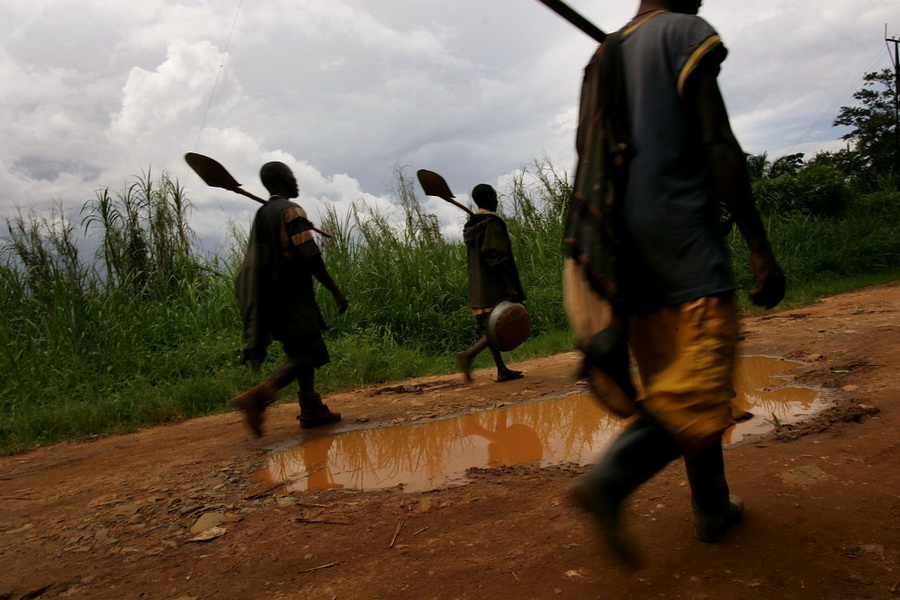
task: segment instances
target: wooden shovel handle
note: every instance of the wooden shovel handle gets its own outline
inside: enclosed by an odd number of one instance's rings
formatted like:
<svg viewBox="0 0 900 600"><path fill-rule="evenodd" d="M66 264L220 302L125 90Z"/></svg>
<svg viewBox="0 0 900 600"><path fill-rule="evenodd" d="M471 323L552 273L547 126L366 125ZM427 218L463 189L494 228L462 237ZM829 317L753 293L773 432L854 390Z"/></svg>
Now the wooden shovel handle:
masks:
<svg viewBox="0 0 900 600"><path fill-rule="evenodd" d="M601 44L605 41L607 34L592 23L561 0L539 0L539 1L575 26Z"/></svg>

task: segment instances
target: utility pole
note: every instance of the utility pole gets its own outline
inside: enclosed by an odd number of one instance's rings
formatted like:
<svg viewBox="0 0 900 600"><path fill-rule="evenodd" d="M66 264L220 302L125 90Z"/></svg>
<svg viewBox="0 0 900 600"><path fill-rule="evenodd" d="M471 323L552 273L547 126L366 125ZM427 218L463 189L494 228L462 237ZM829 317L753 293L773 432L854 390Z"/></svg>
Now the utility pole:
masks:
<svg viewBox="0 0 900 600"><path fill-rule="evenodd" d="M885 38L886 43L894 45L894 55L892 58L894 68L895 84L895 94L894 98L895 120L894 124L895 134L895 167L900 172L900 51L897 50L900 45L900 38Z"/></svg>

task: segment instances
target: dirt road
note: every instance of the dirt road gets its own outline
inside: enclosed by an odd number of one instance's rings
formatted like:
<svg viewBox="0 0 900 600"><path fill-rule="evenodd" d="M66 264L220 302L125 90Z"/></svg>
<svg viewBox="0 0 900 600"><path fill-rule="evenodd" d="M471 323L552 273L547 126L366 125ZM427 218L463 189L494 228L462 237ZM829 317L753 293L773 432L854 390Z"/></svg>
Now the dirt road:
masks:
<svg viewBox="0 0 900 600"><path fill-rule="evenodd" d="M245 432L237 412L85 443L54 446L0 459L0 599L65 598L480 599L484 598L877 599L900 598L900 481L897 476L900 415L900 288L897 284L831 298L817 305L746 320L741 353L789 358L803 363L787 374L793 381L824 390L836 406L803 424L733 445L726 450L731 488L747 502L746 520L717 545L702 544L691 536L689 496L682 463L674 463L634 495L626 521L648 565L638 573L622 573L602 553L588 524L566 499L566 483L587 468L573 464L469 470L465 483L426 491L331 489L299 492L259 475L272 449L325 434L298 430L295 405L279 405L269 414L266 437L257 442ZM567 354L516 364L527 372L525 379L496 385L484 370L468 386L455 376L401 382L328 398L330 405L344 414L343 428L436 420L444 416L554 396L577 388L571 377L577 356Z"/></svg>

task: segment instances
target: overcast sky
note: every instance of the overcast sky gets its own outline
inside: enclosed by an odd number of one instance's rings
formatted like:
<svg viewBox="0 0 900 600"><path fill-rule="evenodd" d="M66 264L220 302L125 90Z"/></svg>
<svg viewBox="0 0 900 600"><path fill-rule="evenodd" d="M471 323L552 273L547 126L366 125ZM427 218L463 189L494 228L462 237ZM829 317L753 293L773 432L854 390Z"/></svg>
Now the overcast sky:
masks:
<svg viewBox="0 0 900 600"><path fill-rule="evenodd" d="M557 169L571 172L577 99L583 66L596 44L536 0L139 0L0 0L0 218L12 215L18 209L44 211L55 201L76 212L100 187L117 191L141 172L167 170L185 186L194 205L191 224L208 246L215 246L229 220L248 226L257 205L241 196L206 186L183 162L183 153L193 150L220 160L248 191L264 195L257 170L267 160L283 160L295 170L301 191L300 201L315 222L327 203L342 211L354 201L388 209L395 166L440 171L463 201L475 183L497 183L524 165L547 157ZM884 35L900 35L900 1L884 0L708 0L700 13L717 28L730 52L719 79L735 129L745 151L775 158L785 153L839 148L841 131L830 126L840 107L851 103L864 73L892 66ZM638 0L570 0L569 4L604 30L615 30L634 14ZM438 199L426 203L451 233L461 227L463 213Z"/></svg>

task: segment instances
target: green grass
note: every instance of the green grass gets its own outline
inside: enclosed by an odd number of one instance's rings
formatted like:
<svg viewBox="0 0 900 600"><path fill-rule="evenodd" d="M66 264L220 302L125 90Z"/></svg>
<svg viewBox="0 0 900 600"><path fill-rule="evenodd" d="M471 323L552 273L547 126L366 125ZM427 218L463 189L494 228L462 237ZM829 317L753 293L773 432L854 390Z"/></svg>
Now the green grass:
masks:
<svg viewBox="0 0 900 600"><path fill-rule="evenodd" d="M118 194L103 190L76 215L60 207L49 216L19 214L6 219L7 231L0 243L0 365L0 453L19 452L38 445L122 432L229 410L229 398L261 379L239 364L241 332L232 281L247 233L234 226L232 241L215 256L200 255L187 224L188 202L178 184L164 174L155 182L148 174ZM466 305L465 251L460 241L443 237L434 216L424 213L410 178L398 171L395 202L402 226L361 206L343 219L332 213L320 224L336 236L321 243L330 272L350 299L350 311L338 316L327 292L319 300L331 329L326 335L333 362L318 372L317 387L328 393L422 375L457 374L453 352L467 348L475 339L474 319ZM824 296L900 279L900 194L883 192L849 199L840 214L816 215L793 209L765 215L773 245L790 279L785 307L801 306ZM508 222L533 321L532 338L507 357L510 363L571 349L572 342L561 298L562 217L569 190L566 176L545 165L533 165L501 191L501 209ZM742 299L753 285L742 240L730 237ZM80 235L86 235L100 248L94 257L79 256ZM263 370L274 368L282 356L277 344ZM492 366L488 352L477 358L475 368ZM285 388L280 399L293 402L294 390ZM742 301L745 310L763 313Z"/></svg>

